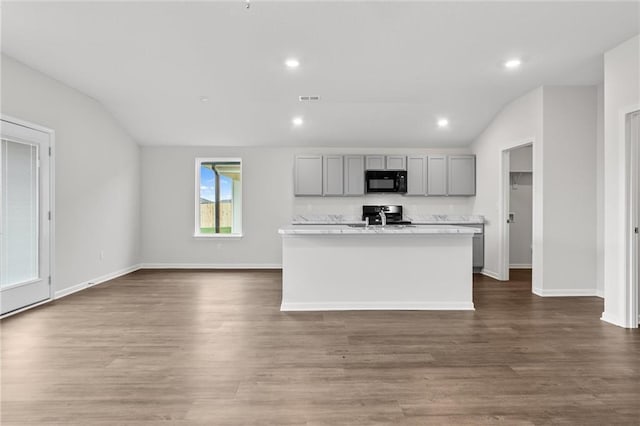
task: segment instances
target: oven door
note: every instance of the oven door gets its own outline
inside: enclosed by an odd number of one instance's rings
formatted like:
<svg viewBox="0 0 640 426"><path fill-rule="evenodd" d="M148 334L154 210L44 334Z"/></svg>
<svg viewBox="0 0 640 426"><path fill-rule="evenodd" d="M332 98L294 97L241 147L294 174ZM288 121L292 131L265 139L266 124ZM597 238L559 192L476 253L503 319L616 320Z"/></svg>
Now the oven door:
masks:
<svg viewBox="0 0 640 426"><path fill-rule="evenodd" d="M367 180L367 193L384 192L396 192L397 185L395 179L387 178L372 178Z"/></svg>
<svg viewBox="0 0 640 426"><path fill-rule="evenodd" d="M389 193L406 192L406 178L403 174L403 172L393 171L395 172L383 171L366 171L366 193Z"/></svg>
<svg viewBox="0 0 640 426"><path fill-rule="evenodd" d="M383 192L398 192L398 187L397 174L388 172L380 171L367 171L366 178L366 189L368 193Z"/></svg>

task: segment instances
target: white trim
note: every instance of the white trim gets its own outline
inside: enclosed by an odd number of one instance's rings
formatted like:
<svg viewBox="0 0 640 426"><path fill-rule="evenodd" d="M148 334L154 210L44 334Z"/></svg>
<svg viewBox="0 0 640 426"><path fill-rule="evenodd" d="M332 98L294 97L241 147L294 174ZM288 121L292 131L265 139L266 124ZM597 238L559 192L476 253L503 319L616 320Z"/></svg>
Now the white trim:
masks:
<svg viewBox="0 0 640 426"><path fill-rule="evenodd" d="M2 291L8 290L32 284L42 281L43 277L38 277L36 278L31 280L19 282L4 286L2 289Z"/></svg>
<svg viewBox="0 0 640 426"><path fill-rule="evenodd" d="M144 263L140 265L140 269L283 269L281 264L226 264L190 263Z"/></svg>
<svg viewBox="0 0 640 426"><path fill-rule="evenodd" d="M549 289L533 288L533 293L539 296L544 297L590 297L597 296L597 289Z"/></svg>
<svg viewBox="0 0 640 426"><path fill-rule="evenodd" d="M509 267L511 269L532 269L532 265L530 264L510 264Z"/></svg>
<svg viewBox="0 0 640 426"><path fill-rule="evenodd" d="M118 270L98 277L90 280L85 281L70 287L55 292L55 300L94 286L130 273L141 269L141 264L137 264L129 267Z"/></svg>
<svg viewBox="0 0 640 426"><path fill-rule="evenodd" d="M226 238L243 238L244 235L240 233L241 234L210 234L194 233L193 237L196 238Z"/></svg>
<svg viewBox="0 0 640 426"><path fill-rule="evenodd" d="M638 197L637 176L640 171L636 169L640 163L640 146L631 143L630 137L627 133L627 120L628 116L640 110L640 104L622 108L619 113L619 135L621 135L625 156L625 183L626 187L625 200L624 240L625 246L625 287L624 291L625 319L626 328L638 328L638 322L634 320L640 315L638 304L638 288L639 266L637 262L638 254L638 236L633 232L635 226L640 226L638 222L640 197Z"/></svg>
<svg viewBox="0 0 640 426"><path fill-rule="evenodd" d="M49 210L51 213L51 217L49 221L49 275L50 279L49 288L49 299L9 313L12 315L48 302L54 299L54 295L56 283L55 264L55 223L56 219L55 200L55 158L56 154L55 135L55 130L24 120L2 113L0 113L0 120L8 122L48 134L49 140L49 148L51 151L49 158L49 175L48 179L49 185Z"/></svg>
<svg viewBox="0 0 640 426"><path fill-rule="evenodd" d="M17 314L31 309L51 302L53 299L50 298L24 307L16 310L11 311L1 316L0 315L0 319L4 319Z"/></svg>
<svg viewBox="0 0 640 426"><path fill-rule="evenodd" d="M207 235L199 233L200 225L200 184L201 178L200 171L202 162L238 162L240 169L240 230L243 230L244 214L244 200L243 171L242 158L238 157L195 157L195 183L194 187L195 191L194 222L194 229L193 238L242 238L243 234L242 233L228 234L217 234Z"/></svg>
<svg viewBox="0 0 640 426"><path fill-rule="evenodd" d="M515 149L531 145L534 151L538 148L534 137L527 137L501 149L500 154L500 158L499 201L498 224L499 241L498 252L498 279L502 281L508 281L510 265L509 258L509 227L507 223L509 213L510 181L510 152ZM535 173L542 169L535 161L536 156L535 151L532 160L532 172ZM538 201L535 198L535 182L532 182L534 186L533 197L533 208L535 213L535 206ZM536 236L535 219L532 224L533 226L533 232L532 237L534 241Z"/></svg>
<svg viewBox="0 0 640 426"><path fill-rule="evenodd" d="M602 289L597 289L596 292L596 296L602 298L604 298L604 290Z"/></svg>
<svg viewBox="0 0 640 426"><path fill-rule="evenodd" d="M482 273L481 274L496 280L500 281L500 278L498 273L486 269L482 269L480 273Z"/></svg>
<svg viewBox="0 0 640 426"><path fill-rule="evenodd" d="M15 124L45 133L51 134L56 132L54 130L25 120L19 119L9 115L0 112L0 119L2 120L11 122Z"/></svg>
<svg viewBox="0 0 640 426"><path fill-rule="evenodd" d="M280 311L333 311L356 310L475 310L473 303L463 302L367 302L331 302L289 303L282 302Z"/></svg>
<svg viewBox="0 0 640 426"><path fill-rule="evenodd" d="M621 327L627 327L624 320L616 316L613 316L607 313L608 312L603 312L601 319L602 321Z"/></svg>

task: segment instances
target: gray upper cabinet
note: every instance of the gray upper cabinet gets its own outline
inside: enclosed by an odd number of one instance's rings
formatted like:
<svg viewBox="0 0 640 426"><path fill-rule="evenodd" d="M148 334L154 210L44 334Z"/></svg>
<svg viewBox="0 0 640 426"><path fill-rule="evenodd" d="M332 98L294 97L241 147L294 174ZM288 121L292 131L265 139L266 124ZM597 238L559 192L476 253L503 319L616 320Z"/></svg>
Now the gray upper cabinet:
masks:
<svg viewBox="0 0 640 426"><path fill-rule="evenodd" d="M441 155L433 155L427 157L427 195L434 196L440 196L447 195L447 156Z"/></svg>
<svg viewBox="0 0 640 426"><path fill-rule="evenodd" d="M343 156L339 155L325 155L323 158L323 195L328 196L338 196L343 195L344 179Z"/></svg>
<svg viewBox="0 0 640 426"><path fill-rule="evenodd" d="M295 179L294 186L294 191L296 196L321 196L323 193L323 158L319 155L302 155L295 158L295 168L294 175Z"/></svg>
<svg viewBox="0 0 640 426"><path fill-rule="evenodd" d="M407 158L406 156L392 155L388 155L386 158L386 170L407 170L407 163L406 165Z"/></svg>
<svg viewBox="0 0 640 426"><path fill-rule="evenodd" d="M448 195L459 196L468 196L475 195L476 186L475 175L475 155L450 155L448 158Z"/></svg>
<svg viewBox="0 0 640 426"><path fill-rule="evenodd" d="M426 195L426 182L427 160L425 156L409 156L407 159L406 169L407 167L407 191L406 195Z"/></svg>
<svg viewBox="0 0 640 426"><path fill-rule="evenodd" d="M406 164L407 157L398 155L367 155L366 158L366 170L406 170L407 165Z"/></svg>
<svg viewBox="0 0 640 426"><path fill-rule="evenodd" d="M373 155L369 156L366 156L366 170L385 170L385 156L381 155Z"/></svg>
<svg viewBox="0 0 640 426"><path fill-rule="evenodd" d="M427 156L413 155L409 156L389 155L330 155L299 155L295 157L294 190L296 196L361 196L365 194L365 170L407 170L407 195L448 196L474 196L476 192L476 167L474 155L431 155Z"/></svg>
<svg viewBox="0 0 640 426"><path fill-rule="evenodd" d="M360 155L346 155L344 158L344 195L349 196L353 196L364 195L365 185L364 177L365 173L365 163L364 156Z"/></svg>

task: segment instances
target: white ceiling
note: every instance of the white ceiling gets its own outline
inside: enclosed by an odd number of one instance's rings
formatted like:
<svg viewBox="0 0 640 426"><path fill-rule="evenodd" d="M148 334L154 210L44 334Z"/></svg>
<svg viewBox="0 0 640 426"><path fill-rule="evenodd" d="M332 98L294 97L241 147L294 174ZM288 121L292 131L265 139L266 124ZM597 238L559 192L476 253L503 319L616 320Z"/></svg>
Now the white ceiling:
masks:
<svg viewBox="0 0 640 426"><path fill-rule="evenodd" d="M255 0L247 11L242 0L227 2L85 2L55 3L2 2L2 52L101 101L138 142L145 145L356 146L460 146L469 144L507 102L540 85L597 84L603 79L602 53L639 32L639 2L308 2L271 2ZM501 62L517 55L525 62L520 70L507 73ZM284 68L285 58L298 57L302 64L295 72ZM298 95L321 95L321 102L301 104ZM437 129L437 117L449 117L450 129ZM304 126L293 128L291 118L303 115ZM200 101L201 95L211 99L206 104Z"/></svg>

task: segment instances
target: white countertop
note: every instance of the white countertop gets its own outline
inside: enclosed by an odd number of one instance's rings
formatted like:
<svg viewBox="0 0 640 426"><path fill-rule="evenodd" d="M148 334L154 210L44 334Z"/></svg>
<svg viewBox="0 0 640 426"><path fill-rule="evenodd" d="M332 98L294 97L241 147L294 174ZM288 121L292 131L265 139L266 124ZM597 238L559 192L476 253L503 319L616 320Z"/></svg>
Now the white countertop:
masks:
<svg viewBox="0 0 640 426"><path fill-rule="evenodd" d="M423 215L421 216L418 215L405 218L415 224L484 224L484 216L478 215Z"/></svg>
<svg viewBox="0 0 640 426"><path fill-rule="evenodd" d="M484 217L480 215L442 215L424 215L406 216L404 219L410 221L414 224L422 225L453 224L484 224ZM335 214L312 214L306 215L297 215L292 218L292 225L320 225L341 224L345 225L350 224L360 224L364 223L360 216L354 216Z"/></svg>
<svg viewBox="0 0 640 426"><path fill-rule="evenodd" d="M411 225L407 226L399 225L389 225L385 227L378 226L360 227L353 227L346 225L326 225L322 226L308 225L294 225L281 227L277 232L282 235L342 235L346 234L367 235L390 234L394 235L399 234L448 234L471 235L477 232L474 228L449 225L434 226L432 225L427 226Z"/></svg>
<svg viewBox="0 0 640 426"><path fill-rule="evenodd" d="M306 214L302 215L297 215L292 218L292 224L297 225L317 225L340 224L358 224L363 223L361 216L355 216L336 214Z"/></svg>

